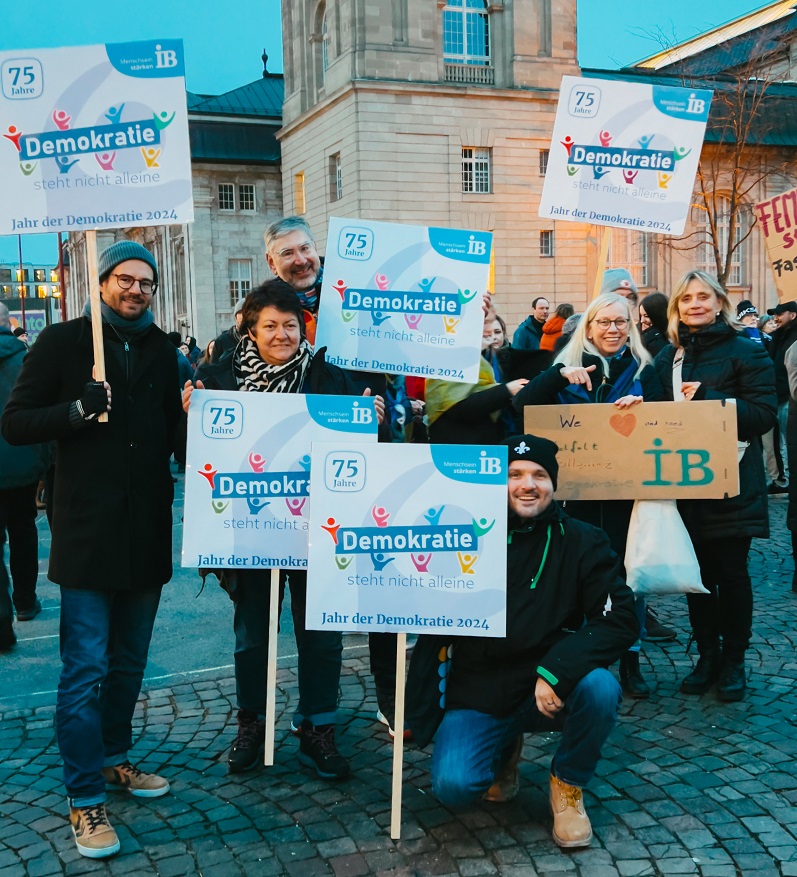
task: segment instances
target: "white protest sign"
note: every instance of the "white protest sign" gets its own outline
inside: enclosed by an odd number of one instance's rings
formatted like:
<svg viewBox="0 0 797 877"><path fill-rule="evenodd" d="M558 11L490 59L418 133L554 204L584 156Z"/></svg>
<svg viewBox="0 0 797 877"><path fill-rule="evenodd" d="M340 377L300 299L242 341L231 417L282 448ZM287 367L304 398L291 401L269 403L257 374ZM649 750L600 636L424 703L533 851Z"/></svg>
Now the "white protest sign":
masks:
<svg viewBox="0 0 797 877"><path fill-rule="evenodd" d="M693 187L713 91L616 80L564 76L562 80L558 106L539 213L541 217L673 235L682 235L692 200Z"/></svg>
<svg viewBox="0 0 797 877"><path fill-rule="evenodd" d="M307 629L433 633L466 636L504 637L506 624L506 586L507 448L500 446L438 445L362 445L341 441L333 443L314 443L306 625Z"/></svg>
<svg viewBox="0 0 797 877"><path fill-rule="evenodd" d="M352 443L376 442L377 425L373 399L365 397L195 390L189 410L182 567L284 568L306 568L308 526L311 443L316 440L333 438Z"/></svg>
<svg viewBox="0 0 797 877"><path fill-rule="evenodd" d="M483 322L482 297L488 282L492 235L486 232L415 226L350 219L330 219L315 347L328 346L328 360L344 368L383 373L410 375L473 383L478 377Z"/></svg>
<svg viewBox="0 0 797 877"><path fill-rule="evenodd" d="M0 235L183 223L193 221L192 187L182 40L165 39L89 46L0 52L0 175L3 181L3 197L0 201Z"/></svg>

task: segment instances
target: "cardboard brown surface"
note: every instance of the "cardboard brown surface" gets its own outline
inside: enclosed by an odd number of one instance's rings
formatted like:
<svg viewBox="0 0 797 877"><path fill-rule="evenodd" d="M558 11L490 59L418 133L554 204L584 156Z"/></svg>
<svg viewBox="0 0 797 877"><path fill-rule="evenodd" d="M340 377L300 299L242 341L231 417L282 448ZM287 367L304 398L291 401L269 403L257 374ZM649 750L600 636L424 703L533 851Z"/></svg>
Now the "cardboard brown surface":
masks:
<svg viewBox="0 0 797 877"><path fill-rule="evenodd" d="M626 410L619 410L610 404L527 406L524 410L524 430L554 440L558 446L559 477L556 498L560 500L623 499L714 499L737 495L739 491L736 409L735 401L644 402Z"/></svg>
<svg viewBox="0 0 797 877"><path fill-rule="evenodd" d="M759 227L765 239L768 256L780 302L797 300L797 187L759 203L755 207Z"/></svg>

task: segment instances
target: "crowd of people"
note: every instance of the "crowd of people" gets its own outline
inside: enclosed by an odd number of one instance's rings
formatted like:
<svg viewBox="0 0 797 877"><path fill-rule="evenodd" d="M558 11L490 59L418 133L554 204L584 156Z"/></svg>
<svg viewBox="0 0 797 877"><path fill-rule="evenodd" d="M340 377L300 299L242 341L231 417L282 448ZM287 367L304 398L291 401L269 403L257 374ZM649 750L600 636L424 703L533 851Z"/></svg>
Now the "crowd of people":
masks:
<svg viewBox="0 0 797 877"><path fill-rule="evenodd" d="M523 419L526 405L602 404L626 411L650 401L736 400L741 493L725 499L678 501L707 593L688 597L688 616L699 658L680 691L697 696L715 688L721 700L741 700L747 689L745 657L755 619L747 562L752 538L768 536L767 495L790 491L789 527L797 531L797 481L789 480L788 451L797 441L797 302L780 303L762 319L747 299L734 307L724 288L705 272L689 271L668 295L640 292L627 269L606 270L600 292L582 312L539 295L510 339L505 321L486 299L479 374L474 385L341 370L314 343L323 268L312 231L300 217L285 217L265 231L266 262L274 276L237 303L234 325L206 345L155 326L150 307L159 285L159 267L149 250L130 240L117 241L99 256L100 315L87 303L80 318L46 328L29 350L13 331L7 310L0 304L0 456L0 549L8 535L11 577L0 562L0 652L15 646L14 621L32 621L42 608L36 594L36 499L39 480L49 471L48 506L52 535L48 577L61 587L60 643L62 664L55 717L71 823L78 851L91 859L113 855L121 846L106 810L106 788L115 787L141 798L168 794L169 779L141 771L131 759L133 710L139 695L162 587L172 578L172 459L185 466L186 414L195 389L374 396L380 441L507 445L507 631L505 639L418 637L409 668L407 727L395 728L395 634L368 636L380 723L422 745L435 739L431 788L443 803L460 808L481 797L497 804L515 796L524 733L560 729L563 735L551 766L550 791L554 842L565 848L589 845L592 833L582 796L617 717L621 693L644 699L652 694L639 668L642 642L676 638L626 585L623 564L632 504L631 500L555 501L559 469L556 444L535 436ZM344 781L352 767L337 748L335 731L343 633L305 629L306 572L281 571L280 585L289 587L298 655L298 704L289 729L298 739L298 759L325 780ZM265 732L269 570L211 570L233 601L237 725L227 758L230 773L252 770L261 762ZM91 318L102 320L107 379L94 381Z"/></svg>

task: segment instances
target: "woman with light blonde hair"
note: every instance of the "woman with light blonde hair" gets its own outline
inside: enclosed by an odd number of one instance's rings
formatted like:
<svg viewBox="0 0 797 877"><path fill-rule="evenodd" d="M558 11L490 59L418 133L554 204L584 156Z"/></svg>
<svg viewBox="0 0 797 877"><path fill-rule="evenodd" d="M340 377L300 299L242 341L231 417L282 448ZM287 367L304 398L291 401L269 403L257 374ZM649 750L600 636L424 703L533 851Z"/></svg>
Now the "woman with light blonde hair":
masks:
<svg viewBox="0 0 797 877"><path fill-rule="evenodd" d="M773 363L763 345L746 337L727 294L715 278L700 270L688 272L674 288L668 308L668 333L671 343L656 356L655 365L668 400L731 400L735 401L739 447L740 494L732 497L709 500L679 500L678 507L694 545L703 584L710 594L691 594L687 596L692 631L700 655L695 669L681 682L681 691L688 694L704 694L716 683L719 700L736 701L744 698L746 687L745 655L752 634L753 594L747 566L752 537L769 538L766 486L760 437L774 426L777 414Z"/></svg>

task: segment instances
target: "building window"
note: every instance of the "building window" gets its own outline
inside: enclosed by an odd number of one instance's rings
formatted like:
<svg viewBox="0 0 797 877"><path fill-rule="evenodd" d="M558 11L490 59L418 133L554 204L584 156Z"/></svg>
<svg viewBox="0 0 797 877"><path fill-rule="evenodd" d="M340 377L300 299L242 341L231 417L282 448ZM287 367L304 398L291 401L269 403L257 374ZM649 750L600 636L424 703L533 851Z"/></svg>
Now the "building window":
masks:
<svg viewBox="0 0 797 877"><path fill-rule="evenodd" d="M548 163L550 151L549 149L542 149L539 153L539 172L540 176L545 176L547 172Z"/></svg>
<svg viewBox="0 0 797 877"><path fill-rule="evenodd" d="M239 208L242 211L255 211L255 188L253 184L241 184L238 186Z"/></svg>
<svg viewBox="0 0 797 877"><path fill-rule="evenodd" d="M540 246L540 257L554 257L554 230L544 230L540 232L539 242Z"/></svg>
<svg viewBox="0 0 797 877"><path fill-rule="evenodd" d="M490 148L482 148L463 147L461 172L462 176L462 193L490 193Z"/></svg>
<svg viewBox="0 0 797 877"><path fill-rule="evenodd" d="M38 282L42 282L46 280L46 269L34 269L34 280Z"/></svg>
<svg viewBox="0 0 797 877"><path fill-rule="evenodd" d="M614 268L619 267L626 268L639 288L653 287L651 256L653 239L651 235L636 231L620 229L612 229L608 259L608 268Z"/></svg>
<svg viewBox="0 0 797 877"><path fill-rule="evenodd" d="M486 0L448 0L443 12L443 50L445 63L456 64L486 66L491 64L489 17Z"/></svg>
<svg viewBox="0 0 797 877"><path fill-rule="evenodd" d="M234 185L227 183L220 183L218 191L218 202L220 210L231 211L235 210L235 202Z"/></svg>
<svg viewBox="0 0 797 877"><path fill-rule="evenodd" d="M714 255L715 242L723 259L726 255L730 230L730 199L719 196L716 200L716 242L712 238L706 210L694 207L691 215L702 241L696 252L697 267L713 276L717 276L717 267ZM731 256L730 265L727 275L726 286L748 286L748 258L746 242L750 219L749 210L743 205L738 209L734 237L735 248Z"/></svg>
<svg viewBox="0 0 797 877"><path fill-rule="evenodd" d="M303 215L306 211L305 186L305 177L303 172L294 174L294 213L297 215Z"/></svg>
<svg viewBox="0 0 797 877"><path fill-rule="evenodd" d="M343 197L342 186L342 169L340 152L329 157L329 175L330 201L338 201Z"/></svg>
<svg viewBox="0 0 797 877"><path fill-rule="evenodd" d="M321 24L321 45L322 67L324 82L325 80L325 75L329 65L328 42L328 36L327 17L325 12Z"/></svg>
<svg viewBox="0 0 797 877"><path fill-rule="evenodd" d="M245 297L252 287L251 274L251 261L243 259L230 259L228 262L228 269L230 296L230 304L233 308L241 298Z"/></svg>

